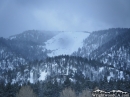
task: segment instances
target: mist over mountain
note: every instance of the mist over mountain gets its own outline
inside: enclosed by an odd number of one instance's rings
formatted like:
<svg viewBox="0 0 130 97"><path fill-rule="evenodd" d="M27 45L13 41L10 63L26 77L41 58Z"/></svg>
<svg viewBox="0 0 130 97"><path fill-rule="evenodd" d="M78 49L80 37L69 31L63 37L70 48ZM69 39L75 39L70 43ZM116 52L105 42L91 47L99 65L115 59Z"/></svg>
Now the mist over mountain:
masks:
<svg viewBox="0 0 130 97"><path fill-rule="evenodd" d="M87 32L60 32L54 33L53 31L48 33L47 32L47 31L44 32L36 30L29 30L17 35L11 36L10 37L6 39L4 38L0 38L1 42L0 46L1 56L1 64L6 64L9 68L12 64L12 67L15 67L13 61L17 59L17 62L21 62L20 60L24 60L23 62L29 62L35 60L44 60L48 57L51 56L66 55L70 55L82 57L93 60L96 60L100 62L108 65L120 70L125 70L129 71L130 66L129 64L130 60L129 56L129 47L130 41L129 43L130 36L129 31L130 33L130 29L124 28L112 28L112 29L97 31L91 33Z"/></svg>
<svg viewBox="0 0 130 97"><path fill-rule="evenodd" d="M83 31L79 32L69 32L63 31L55 32L51 31L47 32L48 31L30 30L26 31L20 34L14 35L7 38L0 38L0 82L4 82L6 84L10 83L13 84L24 84L28 82L34 84L40 82L38 81L48 83L50 80L52 83L56 82L60 85L64 87L70 85L75 84L74 87L78 82L79 87L84 86L84 88L88 87L89 88L93 88L97 86L103 89L109 90L113 88L118 90L118 83L108 88L108 84L111 85L115 82L119 82L120 88L126 91L129 91L128 87L123 87L129 85L129 83L125 83L130 81L130 28L112 28L105 30L95 31L91 33ZM105 83L102 87L101 82ZM87 83L90 82L90 85Z"/></svg>
<svg viewBox="0 0 130 97"><path fill-rule="evenodd" d="M0 0L0 97L130 97L130 0Z"/></svg>

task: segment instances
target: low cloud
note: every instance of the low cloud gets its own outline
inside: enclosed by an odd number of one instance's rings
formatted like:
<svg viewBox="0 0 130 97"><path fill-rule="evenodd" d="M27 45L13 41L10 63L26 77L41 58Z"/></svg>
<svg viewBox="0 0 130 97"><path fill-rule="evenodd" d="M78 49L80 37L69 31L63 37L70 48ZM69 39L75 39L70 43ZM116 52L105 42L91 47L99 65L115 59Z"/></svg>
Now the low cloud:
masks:
<svg viewBox="0 0 130 97"><path fill-rule="evenodd" d="M7 37L11 35L20 33L26 30L30 30L35 29L39 30L60 31L91 31L103 29L121 27L130 27L130 10L129 12L130 7L130 5L129 7L130 1L128 0L122 1L124 0L106 0L108 1L101 0L95 1L97 0L38 0L40 1L34 0L11 0L13 1L7 0L1 0L0 3L0 36Z"/></svg>

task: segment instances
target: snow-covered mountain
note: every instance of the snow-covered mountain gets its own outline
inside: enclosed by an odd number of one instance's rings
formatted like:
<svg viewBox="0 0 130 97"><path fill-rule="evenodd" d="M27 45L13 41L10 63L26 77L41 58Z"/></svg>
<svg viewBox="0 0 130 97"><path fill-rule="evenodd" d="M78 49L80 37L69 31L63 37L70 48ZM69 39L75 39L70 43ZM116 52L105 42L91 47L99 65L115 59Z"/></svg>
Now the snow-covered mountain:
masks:
<svg viewBox="0 0 130 97"><path fill-rule="evenodd" d="M22 42L21 41L29 42L33 42L39 44L44 44L44 42L48 40L49 39L50 39L54 36L60 32L50 31L46 31L32 30L29 30L25 31L22 33L15 35L9 37L9 40L18 41Z"/></svg>
<svg viewBox="0 0 130 97"><path fill-rule="evenodd" d="M105 80L103 79L112 80L130 80L130 74L129 70L130 66L130 53L129 55L130 47L130 29L124 29L119 28L115 29L111 29L99 31L91 32L93 33L83 32L43 32L35 30L32 30L26 31L20 34L12 36L7 39L3 38L0 38L0 71L1 69L0 76L0 80L4 80L6 83L9 82L15 83L16 82L23 83L28 81L33 82L35 82L39 80L46 80L50 79L50 78L64 81L66 77L64 76L69 76L69 78L73 81L79 79L80 80L84 78L94 81ZM66 55L64 56L57 56L59 55ZM47 58L50 57L52 58ZM83 76L78 76L81 75Z"/></svg>
<svg viewBox="0 0 130 97"><path fill-rule="evenodd" d="M46 51L46 53L48 56L52 56L63 55L61 54L66 55L64 54L69 55L70 55L74 52L78 51L79 47L82 47L83 45L83 41L91 34L88 32L67 32L46 31L31 30L27 30L29 31L26 31L20 34L9 37L8 41L9 39L10 41L8 42L12 42L11 45L12 46L13 44L13 48L16 48L20 50L20 51L22 50L26 50L24 51L31 52L29 51L33 49L35 50L36 48L41 50L32 51L34 52L34 53L38 51L44 51L42 52ZM27 57L29 57L33 56L31 55L29 56Z"/></svg>
<svg viewBox="0 0 130 97"><path fill-rule="evenodd" d="M62 32L58 34L57 35L50 39L46 42L45 41L45 45L46 49L51 51L48 55L48 56L52 56L63 55L61 54L66 55L64 54L68 55L71 55L74 51L78 51L79 47L82 47L83 45L83 40L84 40L91 34L87 32Z"/></svg>
<svg viewBox="0 0 130 97"><path fill-rule="evenodd" d="M73 55L78 56L86 57L88 58L95 59L99 61L112 66L121 70L127 70L129 73L130 65L130 52L129 54L130 48L130 29L126 28L115 28L111 29L99 31L96 31L92 33L91 34L88 38L85 39L83 47L78 50L78 51L73 53Z"/></svg>
<svg viewBox="0 0 130 97"><path fill-rule="evenodd" d="M7 39L3 38L0 38L0 70L2 71L1 74L0 79L5 81L6 83L12 81L12 83L19 82L25 82L29 79L32 83L33 82L32 77L33 75L34 77L33 70L34 72L36 67L29 69L29 65L27 64L31 61L38 60L44 60L46 59L48 55L50 55L54 56L54 55L67 54L71 55L75 50L76 52L81 45L82 47L83 41L89 34L90 33L80 32L59 32L43 31L33 30L29 30L20 34L11 36ZM45 79L42 77L38 79ZM11 75L7 74L10 72ZM59 49L55 51L54 51L55 49ZM42 72L41 74L43 75L44 73ZM53 55L52 54L55 52L55 54ZM9 76L13 76L14 77L9 77ZM30 70L30 73L26 73L29 72ZM15 73L15 74L13 73L14 71ZM59 51L61 52L58 52Z"/></svg>
<svg viewBox="0 0 130 97"><path fill-rule="evenodd" d="M27 31L26 31L17 35L14 35L10 37L7 39L6 40L10 43L6 44L9 45L13 52L18 54L22 56L24 58L28 60L37 60L35 59L39 60L44 59L47 57L47 53L48 51L45 47L45 42L50 39L54 36L60 32L46 31L33 30L29 30Z"/></svg>
<svg viewBox="0 0 130 97"><path fill-rule="evenodd" d="M129 30L126 28L127 29L123 28L125 29L121 28L111 28L111 29L96 31L92 32L89 36L89 37L85 39L83 43L83 47L80 47L78 51L73 53L75 55L81 56L84 57L89 57L92 52L97 49L103 45L107 43L113 39L115 39L118 35L122 35L123 34L127 31Z"/></svg>

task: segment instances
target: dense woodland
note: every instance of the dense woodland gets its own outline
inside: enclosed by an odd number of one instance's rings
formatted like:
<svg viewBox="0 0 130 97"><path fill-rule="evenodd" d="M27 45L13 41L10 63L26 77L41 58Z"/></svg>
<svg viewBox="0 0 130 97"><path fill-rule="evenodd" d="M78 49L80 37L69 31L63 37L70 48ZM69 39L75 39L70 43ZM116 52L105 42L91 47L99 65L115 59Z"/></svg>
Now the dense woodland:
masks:
<svg viewBox="0 0 130 97"><path fill-rule="evenodd" d="M83 48L79 48L79 50L71 55L61 55L53 57L47 57L48 52L51 52L44 47L44 42L48 39L52 38L54 36L49 35L45 35L34 30L32 31L28 31L18 35L13 39L14 36L8 39L0 38L0 93L0 97L20 97L21 90L22 92L23 86L28 89L32 92L39 97L65 97L61 96L61 92L67 89L71 89L76 95L80 95L86 90L92 91L97 87L102 90L106 91L115 90L120 90L130 92L130 33L130 29L124 28L116 28L111 29L98 31L91 33L89 37L83 41ZM45 79L40 81L41 73L45 73ZM46 36L47 38L44 39L42 38ZM36 35L36 41L34 38Z"/></svg>
<svg viewBox="0 0 130 97"><path fill-rule="evenodd" d="M34 66L40 69L41 68L48 67L44 69L52 73L46 77L46 80L42 81L38 81L38 80L34 83L33 84L26 80L27 75L24 80L25 81L24 84L20 84L19 85L20 81L12 84L13 83L9 82L6 85L4 80L0 82L0 93L1 97L4 95L4 97L11 97L12 94L12 97L16 97L16 93L18 93L19 89L23 86L30 85L36 95L38 95L38 97L60 97L60 93L66 88L70 87L75 91L78 96L83 90L88 89L91 91L95 89L97 87L100 89L107 91L120 89L121 90L125 91L130 92L130 81L125 80L121 79L110 79L108 82L107 77L107 73L106 73L102 74L104 72L101 72L101 75L97 76L102 79L96 80L92 80L91 77L88 76L84 76L84 74L83 74L85 70L84 71L86 64L84 63L88 63L87 64L86 70L91 67L96 69L100 67L101 66L105 67L105 71L109 73L106 69L113 68L115 67L110 67L110 66L96 61L94 60L89 60L85 58L72 56L64 55L66 56L60 56L49 58L48 58L44 61L39 61L37 60L29 63L29 65ZM70 67L68 74L65 74L68 72L64 69ZM20 67L23 68L23 75L24 75L28 72L24 72L24 67ZM80 68L76 71L74 72L73 69L75 68ZM105 75L106 76L102 78L102 75ZM58 65L53 66L54 63ZM57 75L59 74L58 71L59 71L61 75ZM90 71L88 72L93 72L93 71L94 70ZM90 76L92 76L92 74L90 73ZM38 75L34 77L36 77L40 76ZM26 66L28 65L24 65L22 66ZM39 71L34 71L37 72ZM56 71L57 69L57 73ZM11 73L13 73L12 71ZM74 75L72 74L74 73ZM35 79L37 78L33 78ZM73 68L72 67L73 65ZM52 68L54 69L51 69Z"/></svg>
<svg viewBox="0 0 130 97"><path fill-rule="evenodd" d="M88 89L90 91L94 90L97 87L103 90L108 91L115 89L116 90L120 89L121 90L125 91L130 92L130 81L121 81L123 80L113 81L108 82L106 81L95 82L86 81L85 79L83 83L79 83L79 81L76 81L76 83L72 83L69 79L66 79L63 84L59 84L55 79L55 82L47 81L42 82L38 82L34 84L32 84L28 82L27 84L23 84L22 86L18 84L19 83L11 84L9 83L5 85L1 82L0 87L0 97L16 97L16 94L19 93L20 88L23 86L30 85L33 90L36 95L38 95L38 97L60 97L60 93L66 88L70 87L74 90L75 90L77 95L79 95L83 90Z"/></svg>

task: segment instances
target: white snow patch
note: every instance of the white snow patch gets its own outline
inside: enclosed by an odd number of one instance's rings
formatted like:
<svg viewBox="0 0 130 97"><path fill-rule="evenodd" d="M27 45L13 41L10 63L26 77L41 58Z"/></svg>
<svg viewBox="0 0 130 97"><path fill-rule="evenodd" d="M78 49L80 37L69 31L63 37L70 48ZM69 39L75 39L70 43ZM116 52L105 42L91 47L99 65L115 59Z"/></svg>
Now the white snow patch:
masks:
<svg viewBox="0 0 130 97"><path fill-rule="evenodd" d="M45 80L46 76L47 76L47 72L43 71L44 72L41 72L39 79L40 80Z"/></svg>
<svg viewBox="0 0 130 97"><path fill-rule="evenodd" d="M99 72L102 72L104 68L105 67L100 67L99 70Z"/></svg>
<svg viewBox="0 0 130 97"><path fill-rule="evenodd" d="M109 54L107 55L110 57L113 55Z"/></svg>
<svg viewBox="0 0 130 97"><path fill-rule="evenodd" d="M1 52L1 54L5 51L2 49Z"/></svg>
<svg viewBox="0 0 130 97"><path fill-rule="evenodd" d="M15 37L17 36L14 36L10 37L10 40L17 38Z"/></svg>
<svg viewBox="0 0 130 97"><path fill-rule="evenodd" d="M68 79L72 82L75 82L75 80L71 78Z"/></svg>
<svg viewBox="0 0 130 97"><path fill-rule="evenodd" d="M113 72L110 72L110 76L107 77L107 80L110 81L110 78L114 77L114 76Z"/></svg>
<svg viewBox="0 0 130 97"><path fill-rule="evenodd" d="M67 71L65 75L68 75L69 73L69 68L67 66Z"/></svg>
<svg viewBox="0 0 130 97"><path fill-rule="evenodd" d="M13 78L11 84L17 83L16 82L16 80L14 79Z"/></svg>
<svg viewBox="0 0 130 97"><path fill-rule="evenodd" d="M122 79L123 78L124 80L123 71L120 71L120 79Z"/></svg>
<svg viewBox="0 0 130 97"><path fill-rule="evenodd" d="M33 83L33 72L30 72L30 83Z"/></svg>
<svg viewBox="0 0 130 97"><path fill-rule="evenodd" d="M45 41L46 46L45 46L47 50L51 50L52 52L47 55L50 56L55 56L59 55L66 54L70 55L71 54L75 51L78 51L79 46L81 49L83 45L83 40L87 38L90 34L91 33L79 32L63 32L61 33L60 33L52 38L46 42Z"/></svg>

